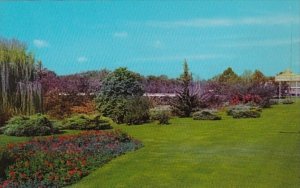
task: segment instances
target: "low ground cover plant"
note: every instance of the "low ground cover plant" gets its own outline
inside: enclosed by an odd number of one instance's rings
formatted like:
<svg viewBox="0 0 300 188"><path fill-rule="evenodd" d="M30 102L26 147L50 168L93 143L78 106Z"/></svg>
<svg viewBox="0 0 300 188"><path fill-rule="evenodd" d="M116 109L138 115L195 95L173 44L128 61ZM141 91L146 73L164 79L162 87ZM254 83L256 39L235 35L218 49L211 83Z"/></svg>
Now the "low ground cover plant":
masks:
<svg viewBox="0 0 300 188"><path fill-rule="evenodd" d="M60 187L71 184L77 181L88 174L95 169L117 156L129 151L135 150L142 146L140 142L133 139L125 133L118 131L107 132L103 131L87 131L76 135L52 136L44 138L38 138L28 142L9 145L1 152L0 165L1 163L0 174L0 187Z"/></svg>
<svg viewBox="0 0 300 188"><path fill-rule="evenodd" d="M80 114L78 115L74 115L71 117L62 122L62 129L81 130L101 130L110 129L112 128L110 123L109 120L99 115L90 115Z"/></svg>
<svg viewBox="0 0 300 188"><path fill-rule="evenodd" d="M221 116L217 115L217 112L213 110L203 110L193 113L193 119L196 120L221 120Z"/></svg>
<svg viewBox="0 0 300 188"><path fill-rule="evenodd" d="M232 106L227 109L227 115L232 116L234 118L256 118L260 117L262 109L260 107L247 105L235 105L237 106Z"/></svg>
<svg viewBox="0 0 300 188"><path fill-rule="evenodd" d="M1 131L2 132L6 135L13 136L42 136L54 134L59 132L59 131L54 125L52 121L45 115L39 114L35 114L37 115L27 116L16 116L12 118L8 121L6 125Z"/></svg>

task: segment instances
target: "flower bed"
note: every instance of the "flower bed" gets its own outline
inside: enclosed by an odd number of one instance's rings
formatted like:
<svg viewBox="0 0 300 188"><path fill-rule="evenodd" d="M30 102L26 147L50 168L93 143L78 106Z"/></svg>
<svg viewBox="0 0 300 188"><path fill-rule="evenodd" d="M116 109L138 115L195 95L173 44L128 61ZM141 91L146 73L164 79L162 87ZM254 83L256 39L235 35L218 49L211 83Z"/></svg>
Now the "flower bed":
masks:
<svg viewBox="0 0 300 188"><path fill-rule="evenodd" d="M115 157L132 150L138 149L142 144L138 141L133 139L126 134L119 131L108 132L102 131L89 131L74 135L42 138L34 139L30 142L8 145L0 154L0 175L3 174L0 178L0 187L60 187L74 183L91 172L93 170Z"/></svg>

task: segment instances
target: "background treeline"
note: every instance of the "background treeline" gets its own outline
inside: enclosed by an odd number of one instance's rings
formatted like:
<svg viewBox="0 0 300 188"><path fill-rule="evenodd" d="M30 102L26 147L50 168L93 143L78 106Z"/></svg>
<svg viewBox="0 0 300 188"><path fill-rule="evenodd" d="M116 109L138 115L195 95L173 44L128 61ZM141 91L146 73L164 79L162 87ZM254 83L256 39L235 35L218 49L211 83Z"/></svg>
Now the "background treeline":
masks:
<svg viewBox="0 0 300 188"><path fill-rule="evenodd" d="M76 74L60 76L54 72L43 67L41 61L37 61L32 54L28 52L26 46L20 42L15 40L6 40L2 39L0 42L0 109L1 116L0 121L1 125L10 117L17 114L33 114L39 112L46 113L51 116L60 119L67 117L74 113L93 114L96 110L95 98L101 89L103 82L114 71L105 70L89 71ZM209 80L195 80L191 74L191 78L188 83L188 91L197 97L197 108L210 108L230 104L247 103L252 102L265 107L269 107L269 100L277 94L277 85L272 77L268 77L258 70L253 72L249 71L245 71L242 75L237 75L230 67L222 73ZM139 78L144 93L178 93L182 88L182 78L173 79L164 75L158 76L145 76L135 73ZM172 105L172 97L165 96L163 97L154 97L150 98L150 106L154 107L158 105ZM281 93L285 93L288 87L285 83Z"/></svg>

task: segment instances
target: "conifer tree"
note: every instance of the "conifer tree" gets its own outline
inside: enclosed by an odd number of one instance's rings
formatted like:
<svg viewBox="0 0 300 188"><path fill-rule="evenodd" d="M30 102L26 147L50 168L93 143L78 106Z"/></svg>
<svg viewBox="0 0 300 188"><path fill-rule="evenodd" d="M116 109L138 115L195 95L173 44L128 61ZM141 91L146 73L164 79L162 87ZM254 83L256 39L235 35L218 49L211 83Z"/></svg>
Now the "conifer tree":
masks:
<svg viewBox="0 0 300 188"><path fill-rule="evenodd" d="M173 102L172 105L172 109L174 113L181 117L189 117L193 111L197 106L198 102L196 93L191 93L190 88L190 87L192 83L192 75L189 71L188 64L186 60L184 60L183 69L183 73L180 77L179 79L180 83L180 88L177 92Z"/></svg>

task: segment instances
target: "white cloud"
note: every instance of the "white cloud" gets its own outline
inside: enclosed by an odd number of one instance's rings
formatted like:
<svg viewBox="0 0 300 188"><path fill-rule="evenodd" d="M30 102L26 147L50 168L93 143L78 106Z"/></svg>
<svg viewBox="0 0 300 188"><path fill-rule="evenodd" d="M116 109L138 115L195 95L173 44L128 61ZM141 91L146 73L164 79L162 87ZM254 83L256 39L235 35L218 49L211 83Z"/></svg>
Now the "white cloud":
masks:
<svg viewBox="0 0 300 188"><path fill-rule="evenodd" d="M48 42L44 40L38 39L34 39L33 42L34 46L36 46L38 48L44 48L49 46Z"/></svg>
<svg viewBox="0 0 300 188"><path fill-rule="evenodd" d="M232 56L225 55L211 54L201 54L197 55L186 55L164 56L150 57L136 58L135 61L177 61L179 62L184 60L185 59L193 61L199 61L212 59L227 58L231 58Z"/></svg>
<svg viewBox="0 0 300 188"><path fill-rule="evenodd" d="M118 38L126 38L128 35L128 33L124 31L120 32L116 32L112 35L115 37Z"/></svg>
<svg viewBox="0 0 300 188"><path fill-rule="evenodd" d="M216 46L223 47L257 47L274 46L291 45L291 39L270 39L268 40L258 40L246 41L234 42L230 43L230 42L226 44L220 44ZM300 43L300 39L298 38L292 40L292 44L296 44Z"/></svg>
<svg viewBox="0 0 300 188"><path fill-rule="evenodd" d="M281 25L300 24L300 18L296 16L290 16L283 15L279 16L275 16L255 17L233 18L202 18L186 20L168 21L150 21L146 23L146 25L154 27L170 28L185 27L223 27L241 25Z"/></svg>
<svg viewBox="0 0 300 188"><path fill-rule="evenodd" d="M153 47L159 49L163 48L164 45L163 44L160 40L156 40L155 42L154 40Z"/></svg>
<svg viewBox="0 0 300 188"><path fill-rule="evenodd" d="M78 57L77 60L79 63L84 63L88 61L88 58L84 56L80 56L82 57Z"/></svg>

